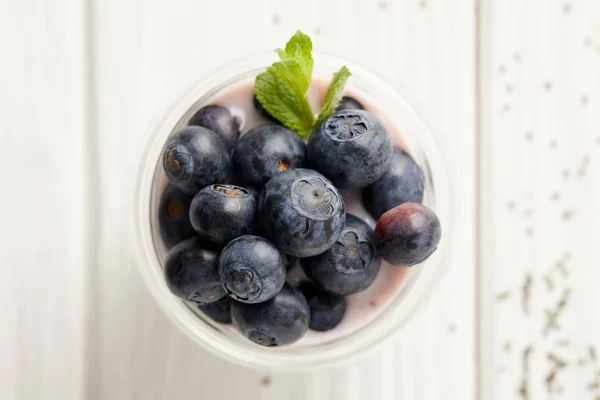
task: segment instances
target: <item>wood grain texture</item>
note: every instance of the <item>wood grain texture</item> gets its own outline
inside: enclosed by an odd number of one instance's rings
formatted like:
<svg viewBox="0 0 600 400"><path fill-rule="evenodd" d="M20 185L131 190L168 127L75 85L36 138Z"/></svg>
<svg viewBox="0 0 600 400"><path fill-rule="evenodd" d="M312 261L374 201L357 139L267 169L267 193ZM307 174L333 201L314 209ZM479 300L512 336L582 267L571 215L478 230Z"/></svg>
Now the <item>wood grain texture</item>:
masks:
<svg viewBox="0 0 600 400"><path fill-rule="evenodd" d="M87 220L85 207L87 167L85 159L87 122L84 44L83 40L84 14L81 3L74 0L54 1L51 8L46 1L31 0L26 2L1 2L0 7L0 47L2 51L2 67L0 77L0 109L2 114L0 173L3 188L0 212L0 343L0 399L80 399L85 385L86 352L85 310L88 297L85 291Z"/></svg>
<svg viewBox="0 0 600 400"><path fill-rule="evenodd" d="M461 206L461 240L456 251L458 261L430 306L412 325L376 353L349 365L317 373L283 374L245 370L203 352L171 326L148 294L133 264L123 236L114 233L126 231L124 218L102 218L95 302L95 339L90 396L103 399L160 398L210 398L222 395L226 384L227 396L254 399L361 399L365 398L423 400L444 398L466 400L474 398L474 158L474 14L471 0L445 5L429 2L362 2L330 1L288 2L270 1L252 2L226 1L219 3L193 0L123 2L112 0L93 3L94 87L97 125L96 146L101 151L100 170L101 216L120 215L128 194L122 169L143 140L143 132L153 117L161 113L175 95L204 73L240 54L278 47L298 28L314 36L316 51L332 51L367 64L407 86L427 105L442 131L439 138L457 177L457 192ZM356 30L365 20L371 28Z"/></svg>
<svg viewBox="0 0 600 400"><path fill-rule="evenodd" d="M482 271L481 299L482 399L600 399L600 365L595 352L600 344L600 318L597 312L600 252L595 233L600 221L600 192L598 184L600 178L600 3L592 1L485 1L481 16L481 129Z"/></svg>

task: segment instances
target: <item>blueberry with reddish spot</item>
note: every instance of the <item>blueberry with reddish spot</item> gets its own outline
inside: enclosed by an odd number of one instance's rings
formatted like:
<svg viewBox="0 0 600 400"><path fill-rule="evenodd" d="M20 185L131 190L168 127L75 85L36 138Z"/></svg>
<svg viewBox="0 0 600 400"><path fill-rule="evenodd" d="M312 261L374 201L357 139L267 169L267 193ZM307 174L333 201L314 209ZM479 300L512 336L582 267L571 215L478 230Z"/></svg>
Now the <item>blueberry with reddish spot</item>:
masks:
<svg viewBox="0 0 600 400"><path fill-rule="evenodd" d="M266 301L277 294L285 282L286 270L284 260L279 250L270 242L266 239L255 235L244 235L233 240L223 249L219 258L219 273L224 290L235 300L247 303L258 303Z"/></svg>
<svg viewBox="0 0 600 400"><path fill-rule="evenodd" d="M348 96L344 96L341 100L335 111L338 112L338 111L351 110L364 110L364 106L354 98Z"/></svg>
<svg viewBox="0 0 600 400"><path fill-rule="evenodd" d="M217 266L218 252L209 244L199 237L194 237L178 244L170 250L164 265L164 274L167 285L173 294L185 300L199 304L208 304L222 299L226 294L221 285Z"/></svg>
<svg viewBox="0 0 600 400"><path fill-rule="evenodd" d="M382 177L363 190L363 204L375 219L379 218L383 213L401 204L409 202L418 203L422 203L424 188L424 174L421 168L408 153L395 147L390 168Z"/></svg>
<svg viewBox="0 0 600 400"><path fill-rule="evenodd" d="M199 308L202 312L215 321L219 323L225 323L223 324L231 323L231 309L232 299L227 296L226 297L216 302L199 306Z"/></svg>
<svg viewBox="0 0 600 400"><path fill-rule="evenodd" d="M246 337L260 345L270 347L288 345L298 340L307 332L310 315L310 310L305 297L298 289L286 283L276 296L264 302L256 304L249 304L237 302L232 303L232 320L237 329Z"/></svg>
<svg viewBox="0 0 600 400"><path fill-rule="evenodd" d="M386 130L376 117L368 111L360 110L346 110L339 112L333 113L314 129L308 140L307 149L309 166L326 176L337 187L341 189L354 189L366 187L376 181L389 169L393 150L389 136Z"/></svg>
<svg viewBox="0 0 600 400"><path fill-rule="evenodd" d="M209 129L197 126L188 126L171 136L164 147L162 159L164 170L170 182L184 192L190 194L195 194L205 186L227 180L230 158L226 143L222 138Z"/></svg>
<svg viewBox="0 0 600 400"><path fill-rule="evenodd" d="M256 95L254 95L253 98L253 104L256 110L260 116L269 121L275 123L279 124L280 122L274 117L270 114L268 112L257 99Z"/></svg>
<svg viewBox="0 0 600 400"><path fill-rule="evenodd" d="M186 239L193 237L196 233L191 224L189 217L189 210L192 196L185 194L170 183L162 192L160 200L158 214L159 229L164 244L169 249Z"/></svg>
<svg viewBox="0 0 600 400"><path fill-rule="evenodd" d="M280 125L270 124L264 124L253 128L243 135L237 144L233 159L234 171L241 184L250 186L261 187L274 176L285 170L304 167L306 163L306 145L296 133Z"/></svg>
<svg viewBox="0 0 600 400"><path fill-rule="evenodd" d="M314 281L328 291L343 295L353 294L364 290L372 284L378 272L381 261L375 250L372 240L373 230L362 220L349 213L346 217L345 225L341 234L338 239L328 251L313 257L301 259L301 264L306 274Z"/></svg>
<svg viewBox="0 0 600 400"><path fill-rule="evenodd" d="M254 196L244 188L232 185L215 184L206 187L197 193L192 200L189 213L192 226L202 236L218 244L224 245L235 238L253 232L256 215L256 201Z"/></svg>
<svg viewBox="0 0 600 400"><path fill-rule="evenodd" d="M307 257L322 253L332 246L339 236L343 228L345 217L345 211L343 199L338 191L329 180L315 171L304 169L296 169L283 172L272 178L263 188L260 194L258 208L260 225L265 227L271 240L275 243L280 250L290 255L298 257Z"/></svg>
<svg viewBox="0 0 600 400"><path fill-rule="evenodd" d="M232 149L235 145L239 136L239 122L230 112L227 108L219 105L209 105L200 109L190 120L189 125L201 126L211 130L225 140L229 149Z"/></svg>
<svg viewBox="0 0 600 400"><path fill-rule="evenodd" d="M410 266L420 263L425 260L437 249L441 236L441 228L439 219L433 211L424 205L416 203L404 203L384 213L379 219L376 226L374 236L374 245L383 259L393 265L400 266Z"/></svg>
<svg viewBox="0 0 600 400"><path fill-rule="evenodd" d="M310 309L310 317L309 328L318 331L327 331L332 329L339 325L345 315L346 309L346 302L344 296L329 292L309 282L304 282L299 288L306 298Z"/></svg>

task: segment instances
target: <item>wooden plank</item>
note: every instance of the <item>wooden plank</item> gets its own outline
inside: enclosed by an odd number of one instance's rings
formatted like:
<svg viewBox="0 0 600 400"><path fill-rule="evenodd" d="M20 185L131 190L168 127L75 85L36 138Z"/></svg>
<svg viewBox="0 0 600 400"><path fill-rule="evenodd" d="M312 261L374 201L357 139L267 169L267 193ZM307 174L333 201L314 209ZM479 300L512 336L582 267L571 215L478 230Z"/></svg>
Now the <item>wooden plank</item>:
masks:
<svg viewBox="0 0 600 400"><path fill-rule="evenodd" d="M597 288L600 251L596 243L595 229L600 222L599 204L600 113L600 3L589 1L484 1L480 20L481 30L481 165L481 299L482 399L600 399L598 380L600 365L595 353L600 343L600 318L594 308L600 299Z"/></svg>
<svg viewBox="0 0 600 400"><path fill-rule="evenodd" d="M87 123L84 40L85 36L83 3L74 0L54 1L50 7L47 1L32 0L25 2L3 2L0 14L0 45L4 55L0 77L0 107L3 111L1 138L3 149L0 168L4 190L0 210L2 250L0 256L0 339L3 348L0 363L0 399L82 399L85 380L86 285L87 223L86 183L88 168L85 158Z"/></svg>
<svg viewBox="0 0 600 400"><path fill-rule="evenodd" d="M360 399L373 392L383 399L474 399L474 331L474 161L475 157L474 102L474 24L473 1L459 1L451 5L431 2L360 2L334 1L280 2L265 0L258 2L224 1L219 3L194 0L124 2L110 0L94 3L93 40L95 80L96 147L101 150L99 187L102 219L98 244L99 266L96 273L94 356L90 393L102 399L222 397L225 384L228 396L252 399ZM441 128L440 140L456 176L457 203L460 207L459 241L455 250L457 261L429 308L407 329L378 352L359 362L312 374L279 374L248 370L227 363L204 352L173 328L152 300L133 265L130 251L125 244L126 221L118 217L127 198L124 166L134 153L150 120L162 111L178 92L207 71L239 54L280 46L297 28L314 35L317 50L341 53L393 77L420 96ZM366 24L373 29L357 29Z"/></svg>

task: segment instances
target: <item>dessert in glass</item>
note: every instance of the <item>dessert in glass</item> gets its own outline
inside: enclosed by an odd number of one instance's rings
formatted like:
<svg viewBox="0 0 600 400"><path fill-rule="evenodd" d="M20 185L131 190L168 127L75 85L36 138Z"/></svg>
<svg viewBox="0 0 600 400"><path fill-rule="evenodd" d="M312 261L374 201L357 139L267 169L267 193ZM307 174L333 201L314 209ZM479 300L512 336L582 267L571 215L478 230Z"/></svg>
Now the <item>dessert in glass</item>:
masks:
<svg viewBox="0 0 600 400"><path fill-rule="evenodd" d="M172 321L201 346L232 361L255 367L294 369L327 365L353 357L374 347L403 326L429 296L447 266L449 242L452 237L450 187L447 169L426 120L405 91L363 68L332 56L312 55L310 40L298 31L283 50L278 50L280 62L269 54L238 60L199 82L171 108L151 132L142 153L134 183L133 211L138 265L153 295Z"/></svg>

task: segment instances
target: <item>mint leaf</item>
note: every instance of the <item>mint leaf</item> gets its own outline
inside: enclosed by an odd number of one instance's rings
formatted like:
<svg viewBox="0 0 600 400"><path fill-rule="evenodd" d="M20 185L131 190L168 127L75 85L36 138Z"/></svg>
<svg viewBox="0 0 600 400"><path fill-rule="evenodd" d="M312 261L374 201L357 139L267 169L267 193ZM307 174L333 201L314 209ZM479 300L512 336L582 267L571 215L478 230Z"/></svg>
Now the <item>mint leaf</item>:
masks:
<svg viewBox="0 0 600 400"><path fill-rule="evenodd" d="M255 81L254 92L258 100L268 113L278 120L285 126L293 130L302 137L308 137L315 124L314 114L307 97L307 92L311 83L313 67L312 48L312 42L310 38L298 30L288 42L284 49L277 49L276 51L281 61L275 62L264 72L258 75ZM324 107L319 116L319 122L333 112L342 97L344 85L351 73L346 67L342 67L334 76L325 96Z"/></svg>
<svg viewBox="0 0 600 400"><path fill-rule="evenodd" d="M340 70L335 73L326 93L323 106L317 119L317 125L334 112L340 101L343 95L345 83L352 74L346 66L342 66Z"/></svg>
<svg viewBox="0 0 600 400"><path fill-rule="evenodd" d="M308 79L304 74L301 67L297 61L290 59L283 61L274 63L272 66L280 78L285 81L288 86L293 89L296 94L300 97L304 97L310 85L311 79L310 75Z"/></svg>
<svg viewBox="0 0 600 400"><path fill-rule="evenodd" d="M307 137L314 124L314 116L307 99L304 93L300 93L304 83L298 84L292 77L287 75L285 72L298 70L300 66L288 64L288 62L275 63L264 72L257 76L255 81L254 92L266 111L277 119L285 126L294 131L303 137ZM290 64L295 62L289 61Z"/></svg>
<svg viewBox="0 0 600 400"><path fill-rule="evenodd" d="M314 124L314 115L306 94L311 82L313 65L312 52L312 42L310 38L298 30L295 35L288 41L285 50L277 49L281 61L275 63L256 78L254 91L258 100L269 113L287 127L295 131L301 136L306 137L310 132Z"/></svg>
<svg viewBox="0 0 600 400"><path fill-rule="evenodd" d="M297 61L301 68L306 79L310 82L313 70L312 43L310 37L298 30L286 45L285 50L279 49L276 50L281 60L284 61L291 59Z"/></svg>

